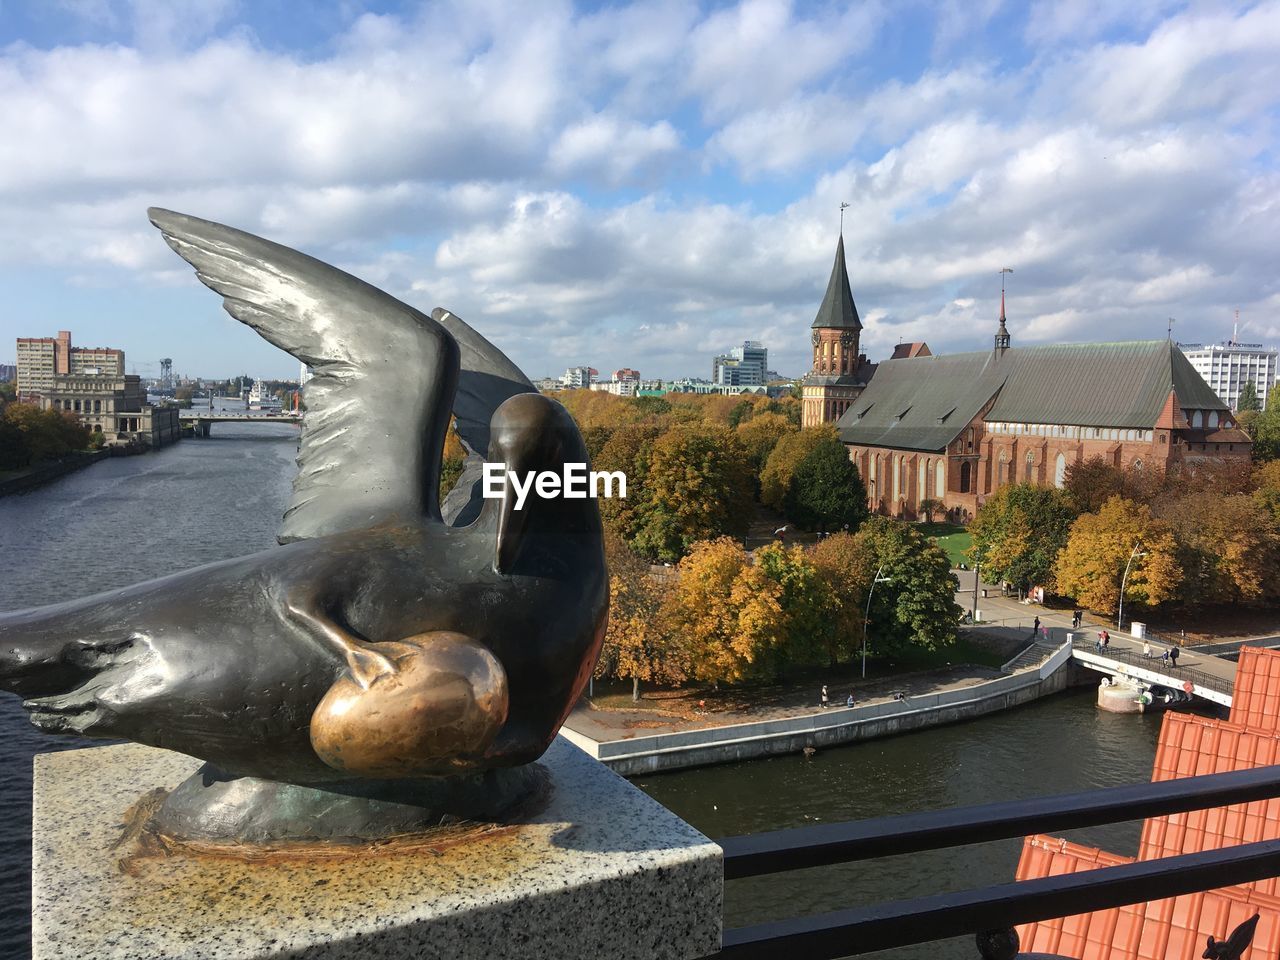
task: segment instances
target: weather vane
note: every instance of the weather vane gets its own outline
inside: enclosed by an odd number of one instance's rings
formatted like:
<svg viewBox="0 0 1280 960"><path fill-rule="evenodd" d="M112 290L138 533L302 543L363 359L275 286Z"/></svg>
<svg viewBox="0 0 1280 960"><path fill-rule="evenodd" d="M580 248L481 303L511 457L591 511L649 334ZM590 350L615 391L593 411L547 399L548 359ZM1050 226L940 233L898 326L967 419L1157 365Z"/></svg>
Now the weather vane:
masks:
<svg viewBox="0 0 1280 960"><path fill-rule="evenodd" d="M1002 286L1002 299L1005 292L1005 274L1012 273L1014 269L1006 267L1000 270Z"/></svg>
<svg viewBox="0 0 1280 960"><path fill-rule="evenodd" d="M842 236L843 228L843 216L844 210L850 206L850 204L842 201L839 208L840 210L840 233Z"/></svg>

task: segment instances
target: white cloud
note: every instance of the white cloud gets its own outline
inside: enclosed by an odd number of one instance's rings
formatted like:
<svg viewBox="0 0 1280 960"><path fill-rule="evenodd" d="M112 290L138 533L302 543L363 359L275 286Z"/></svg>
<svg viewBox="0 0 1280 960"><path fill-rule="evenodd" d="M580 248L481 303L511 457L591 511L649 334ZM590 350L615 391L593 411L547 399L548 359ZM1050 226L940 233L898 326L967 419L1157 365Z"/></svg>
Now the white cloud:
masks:
<svg viewBox="0 0 1280 960"><path fill-rule="evenodd" d="M646 179L659 172L680 149L679 135L673 126L665 120L649 125L626 121L615 116L597 114L565 128L549 150L549 167L553 173L571 177L583 175L616 186L637 178Z"/></svg>

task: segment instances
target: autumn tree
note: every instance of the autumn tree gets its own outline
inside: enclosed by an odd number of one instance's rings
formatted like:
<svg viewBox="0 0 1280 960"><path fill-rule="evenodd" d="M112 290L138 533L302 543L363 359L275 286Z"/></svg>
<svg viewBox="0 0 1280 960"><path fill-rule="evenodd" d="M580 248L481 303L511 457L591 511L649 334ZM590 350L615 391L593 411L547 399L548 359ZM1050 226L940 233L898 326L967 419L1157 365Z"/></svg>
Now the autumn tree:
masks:
<svg viewBox="0 0 1280 960"><path fill-rule="evenodd" d="M1252 481L1254 500L1259 509L1268 513L1274 518L1280 520L1280 459L1258 464L1254 471Z"/></svg>
<svg viewBox="0 0 1280 960"><path fill-rule="evenodd" d="M785 515L807 529L830 530L856 530L867 517L867 492L856 466L851 462L844 444L836 438L826 437L819 441L794 468L784 500Z"/></svg>
<svg viewBox="0 0 1280 960"><path fill-rule="evenodd" d="M632 699L639 700L641 681L678 684L687 678L687 655L678 635L671 631L661 609L665 592L662 585L652 576L648 564L638 557L615 535L606 535L606 553L610 582L610 613L604 643L594 672L597 677L611 676L632 681Z"/></svg>
<svg viewBox="0 0 1280 960"><path fill-rule="evenodd" d="M796 432L795 428L784 414L766 411L740 423L736 429L737 436L746 450L754 471L759 475L773 449L784 436Z"/></svg>
<svg viewBox="0 0 1280 960"><path fill-rule="evenodd" d="M784 622L785 640L769 647L772 651L772 673L780 677L790 665L819 663L834 665L846 657L849 649L848 638L837 633L835 593L831 581L821 573L807 551L799 546L787 548L779 544L772 544L754 552L754 566L780 588L778 599Z"/></svg>
<svg viewBox="0 0 1280 960"><path fill-rule="evenodd" d="M783 588L750 563L742 545L728 537L695 543L687 556L679 563L677 580L668 591L661 614L671 629L682 637L688 651L691 674L697 679L714 682L734 682L757 676L768 676L773 666L771 647L786 641L785 620L779 599Z"/></svg>
<svg viewBox="0 0 1280 960"><path fill-rule="evenodd" d="M1115 496L1106 501L1097 512L1085 513L1076 519L1055 567L1057 591L1092 609L1111 612L1117 609L1124 571L1134 547L1138 546L1143 555L1135 557L1131 565L1124 596L1125 602L1154 607L1175 599L1183 574L1178 558L1178 545L1168 524L1152 516L1149 506Z"/></svg>
<svg viewBox="0 0 1280 960"><path fill-rule="evenodd" d="M1178 543L1178 558L1184 572L1178 600L1184 604L1207 602L1265 602L1280 596L1280 527L1273 513L1260 507L1254 498L1244 494L1222 495L1211 492L1198 492L1158 506L1157 516L1169 523Z"/></svg>
<svg viewBox="0 0 1280 960"><path fill-rule="evenodd" d="M944 551L909 525L887 517L872 516L865 522L855 538L868 555L867 568L875 564L864 584L869 592L876 569L888 581L877 585L871 594L870 635L881 653L916 646L931 650L954 643L960 610L953 597L959 586ZM861 599L865 605L867 593Z"/></svg>
<svg viewBox="0 0 1280 960"><path fill-rule="evenodd" d="M834 424L822 424L784 435L778 441L769 455L760 476L760 498L762 503L780 512L785 512L787 495L795 469L813 449L825 440L839 440Z"/></svg>
<svg viewBox="0 0 1280 960"><path fill-rule="evenodd" d="M33 403L8 403L0 414L8 425L5 433L21 435L20 451L25 451L25 461L19 465L24 467L29 463L57 459L89 447L91 439L90 431L82 426L76 413L51 409L43 410ZM21 460L22 456L10 454L7 459L14 461Z"/></svg>
<svg viewBox="0 0 1280 960"><path fill-rule="evenodd" d="M1054 563L1066 543L1076 514L1069 495L1063 491L1027 483L1002 486L986 500L968 528L973 542L967 554L973 562L980 564L989 576L1026 588L1038 585L1053 588Z"/></svg>
<svg viewBox="0 0 1280 960"><path fill-rule="evenodd" d="M694 542L726 535L745 536L753 512L752 473L746 450L733 432L726 427L708 424L676 427L654 440L645 481L645 502L636 506L638 526L631 544L642 555L662 561L675 561L686 554Z"/></svg>
<svg viewBox="0 0 1280 960"><path fill-rule="evenodd" d="M878 566L871 539L841 532L821 540L809 554L819 576L826 581L830 597L831 609L832 643L838 659L851 654L861 642L868 585Z"/></svg>
<svg viewBox="0 0 1280 960"><path fill-rule="evenodd" d="M602 517L606 526L614 530L629 543L633 541L642 524L644 511L651 499L648 478L652 449L664 428L654 423L625 424L613 430L597 456L593 458L593 468L602 471L622 471L627 477L627 497L604 498L599 501Z"/></svg>
<svg viewBox="0 0 1280 960"><path fill-rule="evenodd" d="M1117 496L1129 496L1131 492L1127 486L1124 472L1111 461L1100 456L1096 456L1081 461L1069 463L1066 468L1063 487L1078 513L1097 512L1108 499Z"/></svg>

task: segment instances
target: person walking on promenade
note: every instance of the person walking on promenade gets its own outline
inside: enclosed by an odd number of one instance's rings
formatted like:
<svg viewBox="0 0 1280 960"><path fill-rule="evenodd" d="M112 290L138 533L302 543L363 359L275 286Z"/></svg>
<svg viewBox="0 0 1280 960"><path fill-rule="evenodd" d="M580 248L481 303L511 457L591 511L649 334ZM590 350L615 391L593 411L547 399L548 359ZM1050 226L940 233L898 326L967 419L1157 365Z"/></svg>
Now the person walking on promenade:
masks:
<svg viewBox="0 0 1280 960"><path fill-rule="evenodd" d="M1177 668L1177 662L1179 655L1179 650L1176 646L1170 649L1170 658L1172 668Z"/></svg>
<svg viewBox="0 0 1280 960"><path fill-rule="evenodd" d="M1078 609L1073 611L1072 624L1073 630L1078 630L1081 624L1082 618L1082 611Z"/></svg>
<svg viewBox="0 0 1280 960"><path fill-rule="evenodd" d="M850 692L847 698L846 703L846 707L851 708L855 706L855 700L852 692Z"/></svg>
<svg viewBox="0 0 1280 960"><path fill-rule="evenodd" d="M821 707L825 709L829 706L829 697L827 685L823 685L821 689L820 700Z"/></svg>
<svg viewBox="0 0 1280 960"><path fill-rule="evenodd" d="M1163 651L1161 659L1164 665L1168 665L1170 656L1170 652L1168 648Z"/></svg>
<svg viewBox="0 0 1280 960"><path fill-rule="evenodd" d="M1101 633L1102 647L1102 651L1105 655L1109 649L1109 632L1104 629Z"/></svg>
<svg viewBox="0 0 1280 960"><path fill-rule="evenodd" d="M1037 614L1034 620L1033 629L1033 638L1038 638L1040 631L1040 619Z"/></svg>
<svg viewBox="0 0 1280 960"><path fill-rule="evenodd" d="M1150 659L1151 655L1151 650L1150 646L1149 641L1144 639L1143 646L1143 657L1146 659Z"/></svg>

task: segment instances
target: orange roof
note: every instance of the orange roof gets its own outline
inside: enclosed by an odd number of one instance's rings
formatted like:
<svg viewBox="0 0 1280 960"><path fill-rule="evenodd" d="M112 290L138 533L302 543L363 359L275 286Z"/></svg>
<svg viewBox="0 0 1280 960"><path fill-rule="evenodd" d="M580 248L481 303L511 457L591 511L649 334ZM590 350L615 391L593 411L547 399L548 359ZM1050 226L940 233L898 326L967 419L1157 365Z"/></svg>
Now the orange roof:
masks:
<svg viewBox="0 0 1280 960"><path fill-rule="evenodd" d="M1255 730L1275 732L1280 729L1280 651L1247 646L1241 647L1230 715L1230 722Z"/></svg>
<svg viewBox="0 0 1280 960"><path fill-rule="evenodd" d="M896 346L890 359L898 359L911 358L921 356L932 356L931 352L925 342L911 342L907 343L900 343Z"/></svg>
<svg viewBox="0 0 1280 960"><path fill-rule="evenodd" d="M1238 886L1019 926L1020 951L1050 953L1087 960L1189 960L1201 957L1208 935L1222 940L1240 923L1259 913L1260 919L1248 956L1272 957L1280 953L1280 899L1254 889ZM1017 870L1017 879L1061 875L1132 862L1129 858L1051 837L1036 836L1026 838Z"/></svg>
<svg viewBox="0 0 1280 960"><path fill-rule="evenodd" d="M1201 956L1208 935L1222 939L1256 911L1261 916L1248 956L1276 956L1280 951L1280 877L1166 900L1020 926L1021 950L1056 953L1085 960L1177 960ZM1230 722L1171 712L1164 715L1151 781L1155 782L1280 763L1280 652L1247 646L1241 650ZM1137 859L1148 860L1280 837L1280 800L1273 799L1147 819L1143 825ZM1064 874L1130 862L1129 858L1045 836L1027 837L1017 871L1017 880Z"/></svg>

